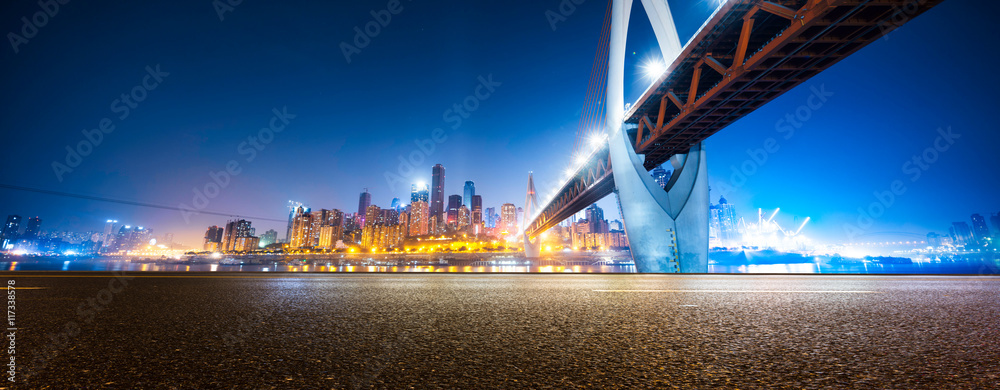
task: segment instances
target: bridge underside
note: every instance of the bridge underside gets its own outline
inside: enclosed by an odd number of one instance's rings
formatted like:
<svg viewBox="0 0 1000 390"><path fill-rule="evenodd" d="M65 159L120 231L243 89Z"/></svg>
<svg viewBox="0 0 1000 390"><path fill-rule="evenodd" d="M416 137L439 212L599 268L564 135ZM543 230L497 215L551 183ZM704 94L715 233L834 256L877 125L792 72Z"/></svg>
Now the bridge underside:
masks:
<svg viewBox="0 0 1000 390"><path fill-rule="evenodd" d="M943 0L811 0L777 1L744 0L728 2L715 13L670 65L667 70L623 116L636 153L644 155L644 167L648 170L662 164L675 155L684 153L716 132L880 38L941 2ZM534 237L614 191L615 187L607 144L596 150L525 230L525 234Z"/></svg>

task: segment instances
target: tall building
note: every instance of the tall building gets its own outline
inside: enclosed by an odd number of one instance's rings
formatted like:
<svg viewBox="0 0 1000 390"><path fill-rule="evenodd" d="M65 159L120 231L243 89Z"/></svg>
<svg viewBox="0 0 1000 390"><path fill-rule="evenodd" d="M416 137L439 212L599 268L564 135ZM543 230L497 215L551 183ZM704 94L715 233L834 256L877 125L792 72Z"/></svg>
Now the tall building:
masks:
<svg viewBox="0 0 1000 390"><path fill-rule="evenodd" d="M320 228L319 233L317 247L324 249L334 249L343 236L343 226L323 225Z"/></svg>
<svg viewBox="0 0 1000 390"><path fill-rule="evenodd" d="M5 249L12 245L18 238L22 217L18 215L8 215L6 222L0 234L0 250Z"/></svg>
<svg viewBox="0 0 1000 390"><path fill-rule="evenodd" d="M457 218L456 225L459 230L464 230L468 228L470 224L470 219L471 215L468 207L462 204L457 211Z"/></svg>
<svg viewBox="0 0 1000 390"><path fill-rule="evenodd" d="M380 222L385 225L395 225L399 223L399 219L400 211L393 209L384 209L380 212L382 213Z"/></svg>
<svg viewBox="0 0 1000 390"><path fill-rule="evenodd" d="M383 214L381 208L375 205L370 205L367 209L365 214L364 225L362 232L361 246L366 249L375 247L378 244L379 228L384 225L382 218Z"/></svg>
<svg viewBox="0 0 1000 390"><path fill-rule="evenodd" d="M462 205L468 206L471 211L472 207L471 203L475 193L475 185L473 181L466 181L464 185L464 193Z"/></svg>
<svg viewBox="0 0 1000 390"><path fill-rule="evenodd" d="M658 166L652 170L651 174L656 182L661 188L665 188L669 180L670 176L666 170L662 166Z"/></svg>
<svg viewBox="0 0 1000 390"><path fill-rule="evenodd" d="M988 226L984 217L979 214L971 214L972 226L972 232L974 236L974 239L979 246L983 246L988 244L990 240L990 234Z"/></svg>
<svg viewBox="0 0 1000 390"><path fill-rule="evenodd" d="M224 228L217 226L210 226L207 230L204 239L203 250L208 251L217 251L220 249L223 236L224 232Z"/></svg>
<svg viewBox="0 0 1000 390"><path fill-rule="evenodd" d="M718 218L719 233L719 237L721 240L730 241L739 239L738 224L738 217L737 217L734 205L729 203L724 197L720 197L717 214Z"/></svg>
<svg viewBox="0 0 1000 390"><path fill-rule="evenodd" d="M596 203L588 207L585 211L586 218L589 224L589 233L608 233L607 222L604 218L603 210L596 205Z"/></svg>
<svg viewBox="0 0 1000 390"><path fill-rule="evenodd" d="M401 202L399 198L398 197L394 197L391 202L389 207L398 211L401 207Z"/></svg>
<svg viewBox="0 0 1000 390"><path fill-rule="evenodd" d="M418 200L410 204L409 232L409 236L423 236L429 234L429 206L427 202L423 200Z"/></svg>
<svg viewBox="0 0 1000 390"><path fill-rule="evenodd" d="M952 234L952 239L956 246L960 246L971 247L976 245L972 231L968 224L964 222L953 222L953 227L949 230Z"/></svg>
<svg viewBox="0 0 1000 390"><path fill-rule="evenodd" d="M721 239L721 210L717 204L710 204L709 209L709 236L710 242L714 243L714 241Z"/></svg>
<svg viewBox="0 0 1000 390"><path fill-rule="evenodd" d="M409 232L410 219L412 214L409 212L404 210L398 212L397 225L400 226L400 233L404 237L409 236L408 232Z"/></svg>
<svg viewBox="0 0 1000 390"><path fill-rule="evenodd" d="M482 204L482 199L481 195L473 195L471 203L471 222L473 229L472 234L479 234L483 231L484 225L484 218Z"/></svg>
<svg viewBox="0 0 1000 390"><path fill-rule="evenodd" d="M224 251L246 251L246 240L239 240L242 238L254 237L254 230L251 226L251 222L244 219L237 220L231 220L227 222L223 236L222 245L221 249ZM238 241L241 241L240 245L236 245Z"/></svg>
<svg viewBox="0 0 1000 390"><path fill-rule="evenodd" d="M287 224L287 228L286 232L285 241L286 243L291 241L292 232L293 226L293 219L295 215L295 208L290 208Z"/></svg>
<svg viewBox="0 0 1000 390"><path fill-rule="evenodd" d="M22 236L23 239L32 240L37 239L40 228L41 221L40 217L36 216L28 219L26 228Z"/></svg>
<svg viewBox="0 0 1000 390"><path fill-rule="evenodd" d="M517 234L517 209L512 203L506 203L501 206L500 219L500 232L509 235Z"/></svg>
<svg viewBox="0 0 1000 390"><path fill-rule="evenodd" d="M411 184L411 193L410 204L414 203L418 201L429 202L429 189L425 183L421 183L417 184Z"/></svg>
<svg viewBox="0 0 1000 390"><path fill-rule="evenodd" d="M619 220L614 220L610 222L609 223L609 230L611 231L620 232L624 231L624 227L622 222Z"/></svg>
<svg viewBox="0 0 1000 390"><path fill-rule="evenodd" d="M459 209L462 205L462 197L459 195L452 195L448 197L447 220L448 225L456 225L458 221L458 213Z"/></svg>
<svg viewBox="0 0 1000 390"><path fill-rule="evenodd" d="M317 232L315 231L314 216L310 209L307 209L300 206L296 209L296 213L293 219L293 224L292 235L289 244L289 248L297 248L312 247L315 243Z"/></svg>
<svg viewBox="0 0 1000 390"><path fill-rule="evenodd" d="M496 212L495 207L490 207L486 209L485 223L487 228L496 228L499 217Z"/></svg>
<svg viewBox="0 0 1000 390"><path fill-rule="evenodd" d="M277 236L277 232L273 229L269 229L264 233L260 236L259 243L259 247L263 248L278 242Z"/></svg>
<svg viewBox="0 0 1000 390"><path fill-rule="evenodd" d="M361 193L359 199L358 214L362 216L362 222L364 217L367 209L371 204L371 194L369 193L367 188L365 188L365 191Z"/></svg>
<svg viewBox="0 0 1000 390"><path fill-rule="evenodd" d="M430 204L430 216L433 218L442 219L445 211L444 206L444 202L445 168L440 164L436 164L432 169L431 201Z"/></svg>

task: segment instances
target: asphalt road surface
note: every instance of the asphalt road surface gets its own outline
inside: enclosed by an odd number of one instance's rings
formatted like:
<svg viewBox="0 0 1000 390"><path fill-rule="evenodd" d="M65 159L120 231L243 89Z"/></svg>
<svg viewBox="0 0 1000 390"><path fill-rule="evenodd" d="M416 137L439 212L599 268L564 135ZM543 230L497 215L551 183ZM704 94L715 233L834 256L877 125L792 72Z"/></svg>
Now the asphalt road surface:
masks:
<svg viewBox="0 0 1000 390"><path fill-rule="evenodd" d="M0 387L69 389L74 388L252 388L339 389L396 388L791 388L1000 389L1000 277L894 276L625 275L517 274L193 274L134 273L116 277L109 273L6 272L0 283L15 282L15 380ZM3 342L3 364L8 363L9 335Z"/></svg>

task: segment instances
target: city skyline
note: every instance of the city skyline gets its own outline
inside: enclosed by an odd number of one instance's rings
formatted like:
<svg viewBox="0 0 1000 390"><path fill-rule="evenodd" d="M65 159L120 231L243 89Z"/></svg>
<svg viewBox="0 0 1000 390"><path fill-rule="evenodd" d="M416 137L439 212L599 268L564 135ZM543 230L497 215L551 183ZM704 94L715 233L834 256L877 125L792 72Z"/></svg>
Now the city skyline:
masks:
<svg viewBox="0 0 1000 390"><path fill-rule="evenodd" d="M204 60L178 60L185 50L223 50L199 38L210 35L226 42L280 49L277 42L259 33L239 34L270 11L278 21L286 15L272 6L244 4L220 21L212 9L200 14L180 5L164 6L160 16L181 13L196 27L190 34L173 37L188 45L134 46L139 37L157 42L168 38L144 29L127 6L101 15L138 31L129 37L97 30L70 36L95 11L66 5L37 38L2 57L13 70L1 77L8 90L25 90L27 85L70 85L51 103L39 95L7 96L4 104L14 113L41 106L60 115L11 115L0 119L4 129L25 128L43 132L47 137L11 132L11 142L19 147L4 155L8 184L173 206L196 204L192 188L202 189L234 159L241 170L203 210L276 219L258 222L262 229L282 231L286 199L347 210L361 188L369 187L375 204L388 205L393 198L407 199L411 182L433 182L425 169L437 162L449 167L444 196L463 193L460 183L475 181L477 193L485 193L484 208L520 203L527 172L533 171L540 196L554 188L571 150L566 141L576 125L585 76L593 55L602 4L586 3L553 30L544 13L554 4L537 4L535 13L485 4L464 4L454 11L478 16L495 12L523 23L533 40L520 42L500 35L503 26L487 24L474 30L453 21L434 29L422 24L434 7L411 4L361 53L345 62L336 44L354 39L350 31L322 30L323 51L310 51L317 59L283 57L239 71L202 73ZM994 213L990 197L1000 186L992 174L998 163L982 160L998 142L987 115L989 95L998 85L978 61L967 72L933 72L947 67L945 61L976 45L982 23L942 30L934 28L969 12L970 2L949 1L727 128L706 142L713 202L721 195L748 210L782 208L784 217L811 217L811 234L830 241L847 241L846 226L867 218L857 208L866 209L898 179L908 186L862 234L885 232L942 233L957 215ZM133 221L177 234L177 241L194 246L206 226L224 223L224 218L109 204L4 189L0 214L37 215L60 229L87 231L109 218ZM405 52L406 33L449 36L459 30L504 51L518 50L545 65L530 72L520 71L530 60L504 57L482 50L471 51L460 66L429 55L409 68L394 65L389 56ZM445 86L426 93L398 116L401 121L375 125L385 136L369 138L366 132L339 131L328 137L321 130L332 126L343 129L372 127L354 119L358 102L377 100L390 84L415 75ZM55 72L50 62L81 39L108 42L91 50L118 60L112 68L98 61L80 63L78 72L103 75L92 82L68 83L77 73ZM647 55L656 52L648 26L637 24L627 66L626 101L632 101L648 83L637 69ZM54 173L52 162L65 162L66 147L87 140L81 130L98 128L106 115L117 125L72 172ZM107 104L142 81L145 75L161 75L159 85L122 120ZM484 82L501 83L467 118L446 122L444 114ZM682 40L686 39L714 8L711 4L673 4ZM239 146L274 117L287 128L249 156ZM357 79L386 74L394 75L363 89L345 78L324 78L316 63ZM337 15L348 25L365 23L370 6L350 5ZM34 4L7 5L10 25L33 12ZM948 133L958 135L945 151L925 152ZM254 74L259 79L243 99L236 82ZM917 108L940 101L962 101L964 105L925 111ZM215 92L201 99L185 92L203 82ZM348 100L334 91L344 88L367 91ZM325 81L325 89L304 84L307 74ZM127 57L109 50L117 44L134 48ZM760 153L769 138L777 141L777 151ZM827 98L819 108L808 108L817 93ZM523 102L525 98L546 102L544 111ZM929 152L934 164L909 163ZM614 214L613 197L597 203ZM443 128L446 141L434 142L435 128ZM293 78L281 69L301 69L307 73ZM849 151L843 155L816 151L819 147ZM530 130L507 131L531 123ZM387 175L398 175L404 181L387 180ZM834 184L849 181L849 189Z"/></svg>

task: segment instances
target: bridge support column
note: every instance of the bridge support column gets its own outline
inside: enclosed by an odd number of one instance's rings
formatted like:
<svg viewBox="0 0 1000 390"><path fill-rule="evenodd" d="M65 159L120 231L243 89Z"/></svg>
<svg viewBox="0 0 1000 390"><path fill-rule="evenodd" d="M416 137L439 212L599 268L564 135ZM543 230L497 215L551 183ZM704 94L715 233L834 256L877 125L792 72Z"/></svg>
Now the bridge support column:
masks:
<svg viewBox="0 0 1000 390"><path fill-rule="evenodd" d="M524 238L524 253L526 258L532 259L540 257L541 241L541 237L536 237L533 243L525 233Z"/></svg>
<svg viewBox="0 0 1000 390"><path fill-rule="evenodd" d="M705 151L701 144L695 145L687 155L675 155L671 160L674 170L665 192L653 179L643 166L642 158L635 153L626 131L622 130L609 140L611 160L619 205L623 219L632 257L639 272L672 273L707 273L708 255L708 221L709 197Z"/></svg>
<svg viewBox="0 0 1000 390"><path fill-rule="evenodd" d="M613 0L609 46L606 124L611 161L618 199L633 259L639 272L707 272L708 252L708 191L705 153L701 144L693 146L688 154L674 156L671 161L675 171L665 191L657 184L643 166L643 158L637 155L624 127L624 70L625 46L632 0ZM654 12L659 17L651 18L651 22L664 24L660 30L677 34L667 7L665 13L657 8ZM665 60L670 61L675 54L667 53L672 45L663 45ZM655 29L659 39L676 39ZM643 1L650 8L660 7L655 1Z"/></svg>

